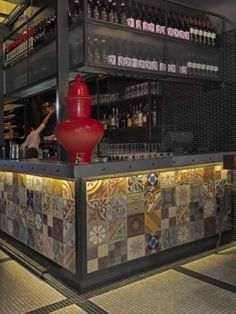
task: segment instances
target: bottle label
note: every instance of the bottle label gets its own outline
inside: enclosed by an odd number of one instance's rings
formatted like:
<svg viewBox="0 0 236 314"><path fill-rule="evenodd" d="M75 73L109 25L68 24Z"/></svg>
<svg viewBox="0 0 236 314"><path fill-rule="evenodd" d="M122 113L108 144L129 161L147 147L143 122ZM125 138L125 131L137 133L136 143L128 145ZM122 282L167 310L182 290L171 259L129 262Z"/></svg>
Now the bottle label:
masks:
<svg viewBox="0 0 236 314"><path fill-rule="evenodd" d="M160 62L159 65L159 70L162 71L166 71L166 64L162 62Z"/></svg>
<svg viewBox="0 0 236 314"><path fill-rule="evenodd" d="M211 37L212 39L216 39L216 34L215 33L211 33Z"/></svg>
<svg viewBox="0 0 236 314"><path fill-rule="evenodd" d="M197 66L198 65L194 62L192 62L192 67L194 70Z"/></svg>
<svg viewBox="0 0 236 314"><path fill-rule="evenodd" d="M116 55L108 55L108 64L111 65L116 65Z"/></svg>
<svg viewBox="0 0 236 314"><path fill-rule="evenodd" d="M203 35L204 37L208 37L208 32L207 31L203 31Z"/></svg>
<svg viewBox="0 0 236 314"><path fill-rule="evenodd" d="M172 73L176 73L176 65L174 64L168 64L168 72Z"/></svg>
<svg viewBox="0 0 236 314"><path fill-rule="evenodd" d="M199 36L203 36L203 31L201 30L199 30Z"/></svg>
<svg viewBox="0 0 236 314"><path fill-rule="evenodd" d="M135 68L139 67L138 66L138 60L139 59L135 58L130 59L132 60L132 65L131 66Z"/></svg>
<svg viewBox="0 0 236 314"><path fill-rule="evenodd" d="M191 26L190 30L190 34L195 34L195 32L193 28Z"/></svg>
<svg viewBox="0 0 236 314"><path fill-rule="evenodd" d="M201 68L201 64L200 63L196 63L196 69L200 70Z"/></svg>
<svg viewBox="0 0 236 314"><path fill-rule="evenodd" d="M151 61L147 60L144 62L144 68L148 70L152 69L151 68Z"/></svg>
<svg viewBox="0 0 236 314"><path fill-rule="evenodd" d="M211 32L208 32L207 35L208 39L212 38L211 37Z"/></svg>
<svg viewBox="0 0 236 314"><path fill-rule="evenodd" d="M124 60L124 66L125 66L129 67L131 62L130 63L131 58L129 57L125 57Z"/></svg>
<svg viewBox="0 0 236 314"><path fill-rule="evenodd" d="M202 64L201 67L201 68L204 72L206 69L206 64Z"/></svg>
<svg viewBox="0 0 236 314"><path fill-rule="evenodd" d="M134 28L135 27L134 18L128 18L127 21L127 26Z"/></svg>
<svg viewBox="0 0 236 314"><path fill-rule="evenodd" d="M151 70L157 71L158 69L158 62L156 61L152 61L151 64Z"/></svg>
<svg viewBox="0 0 236 314"><path fill-rule="evenodd" d="M211 70L211 67L208 63L206 66L206 70L209 71Z"/></svg>
<svg viewBox="0 0 236 314"><path fill-rule="evenodd" d="M142 21L138 19L135 21L135 25L136 29L140 29L141 31L142 27Z"/></svg>
<svg viewBox="0 0 236 314"><path fill-rule="evenodd" d="M219 72L219 67L217 66L215 66L215 72Z"/></svg>
<svg viewBox="0 0 236 314"><path fill-rule="evenodd" d="M184 31L184 39L189 40L190 40L190 34L187 30L185 33Z"/></svg>
<svg viewBox="0 0 236 314"><path fill-rule="evenodd" d="M118 56L118 65L120 66L124 66L124 57L122 56Z"/></svg>
<svg viewBox="0 0 236 314"><path fill-rule="evenodd" d="M170 26L169 28L168 26L167 31L168 36L173 36L173 30Z"/></svg>
<svg viewBox="0 0 236 314"><path fill-rule="evenodd" d="M156 33L158 34L162 34L161 31L161 27L158 23L156 26Z"/></svg>
<svg viewBox="0 0 236 314"><path fill-rule="evenodd" d="M155 32L155 27L154 23L149 23L148 26L148 30L151 32Z"/></svg>
<svg viewBox="0 0 236 314"><path fill-rule="evenodd" d="M146 31L149 31L149 23L145 21L142 23L142 29Z"/></svg>
<svg viewBox="0 0 236 314"><path fill-rule="evenodd" d="M210 65L210 71L214 71L214 66L212 65Z"/></svg>
<svg viewBox="0 0 236 314"><path fill-rule="evenodd" d="M177 29L173 29L173 35L172 36L176 38L179 38L180 37L179 32L179 30Z"/></svg>
<svg viewBox="0 0 236 314"><path fill-rule="evenodd" d="M166 26L161 26L161 34L165 35L166 33Z"/></svg>
<svg viewBox="0 0 236 314"><path fill-rule="evenodd" d="M185 32L181 30L179 32L179 38L184 39L185 39Z"/></svg>
<svg viewBox="0 0 236 314"><path fill-rule="evenodd" d="M138 68L144 69L145 63L145 61L141 59L139 59L138 62Z"/></svg>
<svg viewBox="0 0 236 314"><path fill-rule="evenodd" d="M196 27L194 30L194 34L197 35L199 35L199 31Z"/></svg>
<svg viewBox="0 0 236 314"><path fill-rule="evenodd" d="M187 66L183 65L185 66L179 66L179 73L182 74L187 74L188 73L187 68Z"/></svg>

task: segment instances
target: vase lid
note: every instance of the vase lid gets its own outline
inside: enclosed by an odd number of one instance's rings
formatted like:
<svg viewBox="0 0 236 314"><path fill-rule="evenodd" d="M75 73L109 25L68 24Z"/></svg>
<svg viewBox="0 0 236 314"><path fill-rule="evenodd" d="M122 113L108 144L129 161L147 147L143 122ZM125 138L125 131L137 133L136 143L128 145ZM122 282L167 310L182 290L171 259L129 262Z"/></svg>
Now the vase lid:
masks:
<svg viewBox="0 0 236 314"><path fill-rule="evenodd" d="M86 84L81 81L81 76L79 74L75 77L75 81L71 84L70 85L68 91L68 95L66 95L70 98L71 97L88 97L90 96L87 84Z"/></svg>

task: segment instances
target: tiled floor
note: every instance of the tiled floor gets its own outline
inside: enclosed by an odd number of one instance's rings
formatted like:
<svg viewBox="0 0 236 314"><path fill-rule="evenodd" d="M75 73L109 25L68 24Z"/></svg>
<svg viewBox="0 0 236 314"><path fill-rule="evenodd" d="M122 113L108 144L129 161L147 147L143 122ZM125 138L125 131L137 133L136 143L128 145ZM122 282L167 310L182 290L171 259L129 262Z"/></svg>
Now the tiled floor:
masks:
<svg viewBox="0 0 236 314"><path fill-rule="evenodd" d="M37 277L0 250L0 314L36 313L51 313L64 314L77 313L82 314L86 313L97 314L102 313L117 314L160 313L195 314L199 313L210 314L236 313L236 245L217 253L196 259L178 265L172 269L161 272L157 269L112 285L81 295L65 287L63 294L62 284L53 284L54 281L43 280Z"/></svg>

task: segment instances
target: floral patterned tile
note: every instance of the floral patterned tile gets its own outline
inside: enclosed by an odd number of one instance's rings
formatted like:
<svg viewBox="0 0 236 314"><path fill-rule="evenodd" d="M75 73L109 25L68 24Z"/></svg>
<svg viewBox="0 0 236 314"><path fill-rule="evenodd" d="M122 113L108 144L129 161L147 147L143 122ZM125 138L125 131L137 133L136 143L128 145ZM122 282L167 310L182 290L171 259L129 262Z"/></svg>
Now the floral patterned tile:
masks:
<svg viewBox="0 0 236 314"><path fill-rule="evenodd" d="M118 242L122 241L127 239L127 219L126 217L124 218L120 218L113 220L109 221L108 228L109 239L108 241L109 243Z"/></svg>
<svg viewBox="0 0 236 314"><path fill-rule="evenodd" d="M34 191L33 194L33 199L34 211L41 213L42 213L42 193L38 191Z"/></svg>
<svg viewBox="0 0 236 314"><path fill-rule="evenodd" d="M74 200L75 196L75 182L73 181L67 181L63 180L62 183L62 198L67 199L69 199Z"/></svg>
<svg viewBox="0 0 236 314"><path fill-rule="evenodd" d="M44 250L44 242L43 235L42 233L37 231L36 229L35 231L35 249L39 252L43 254Z"/></svg>
<svg viewBox="0 0 236 314"><path fill-rule="evenodd" d="M144 213L145 209L144 200L144 192L139 192L135 193L128 193L127 196L127 215L137 214L140 213Z"/></svg>
<svg viewBox="0 0 236 314"><path fill-rule="evenodd" d="M190 202L201 202L203 197L202 194L203 193L202 190L202 184L198 184L200 183L196 184L191 184L190 187Z"/></svg>
<svg viewBox="0 0 236 314"><path fill-rule="evenodd" d="M215 199L208 199L204 200L203 204L203 208L204 218L206 218L211 217L216 215L216 203Z"/></svg>
<svg viewBox="0 0 236 314"><path fill-rule="evenodd" d="M69 246L67 247L75 248L75 224L73 223L68 223L64 222L63 227L63 241L64 245Z"/></svg>
<svg viewBox="0 0 236 314"><path fill-rule="evenodd" d="M60 242L63 242L63 220L59 219L55 217L53 217L53 226L52 235L53 239L54 239Z"/></svg>
<svg viewBox="0 0 236 314"><path fill-rule="evenodd" d="M203 168L203 181L206 182L210 182L215 180L215 166L207 166Z"/></svg>
<svg viewBox="0 0 236 314"><path fill-rule="evenodd" d="M54 180L51 178L44 177L42 183L42 191L45 195L46 194L52 195L53 193L53 188Z"/></svg>
<svg viewBox="0 0 236 314"><path fill-rule="evenodd" d="M143 192L144 190L144 186L146 182L146 176L144 175L140 175L136 176L132 176L127 178L128 180L128 193L132 193Z"/></svg>
<svg viewBox="0 0 236 314"><path fill-rule="evenodd" d="M126 217L127 215L127 200L126 195L121 195L123 196L115 197L110 197L108 201L109 203L107 211L107 219L110 220L116 219L122 217Z"/></svg>
<svg viewBox="0 0 236 314"><path fill-rule="evenodd" d="M144 214L135 214L137 215L132 215L128 216L127 223L127 232L128 238L136 236L142 234L144 234L145 230L144 223Z"/></svg>
<svg viewBox="0 0 236 314"><path fill-rule="evenodd" d="M209 237L215 234L216 232L216 218L214 217L211 217L204 219L204 237Z"/></svg>
<svg viewBox="0 0 236 314"><path fill-rule="evenodd" d="M52 190L52 195L55 196L62 197L62 180L59 180L53 179Z"/></svg>
<svg viewBox="0 0 236 314"><path fill-rule="evenodd" d="M63 248L63 255L64 257L63 266L67 269L73 273L77 272L76 271L76 259L75 248L71 248L70 246L64 245Z"/></svg>
<svg viewBox="0 0 236 314"><path fill-rule="evenodd" d="M176 244L179 245L190 242L191 236L190 225L189 223L185 223L183 224L177 225L176 230L177 239L176 240Z"/></svg>
<svg viewBox="0 0 236 314"><path fill-rule="evenodd" d="M128 181L127 177L123 177L125 178L119 178L109 179L108 187L109 193L110 198L112 196L120 197L127 194L128 188Z"/></svg>
<svg viewBox="0 0 236 314"><path fill-rule="evenodd" d="M52 196L48 194L42 194L42 210L43 214L52 215Z"/></svg>
<svg viewBox="0 0 236 314"><path fill-rule="evenodd" d="M62 197L52 197L52 215L57 218L59 219L63 219L64 217L64 201Z"/></svg>
<svg viewBox="0 0 236 314"><path fill-rule="evenodd" d="M144 204L146 213L147 212L151 212L157 210L161 208L161 193L160 189L156 189L152 187L149 187L145 192L145 202Z"/></svg>
<svg viewBox="0 0 236 314"><path fill-rule="evenodd" d="M109 179L105 179L107 180L98 180L90 181L86 182L86 190L87 200L92 201L90 200L96 199L100 199L109 197L109 187L108 189L109 183Z"/></svg>
<svg viewBox="0 0 236 314"><path fill-rule="evenodd" d="M215 196L215 183L214 181L210 181L208 182L204 182L202 187L203 191L203 199L205 199L214 198Z"/></svg>
<svg viewBox="0 0 236 314"><path fill-rule="evenodd" d="M159 177L161 188L167 188L174 187L176 184L176 171L168 171L170 172L165 172L161 173Z"/></svg>
<svg viewBox="0 0 236 314"><path fill-rule="evenodd" d="M194 183L201 183L203 180L203 168L193 168L195 169L190 169L182 170L178 171L176 175L176 184L178 185Z"/></svg>
<svg viewBox="0 0 236 314"><path fill-rule="evenodd" d="M18 191L18 195L19 205L25 207L27 206L27 198L26 189L23 187L19 186Z"/></svg>
<svg viewBox="0 0 236 314"><path fill-rule="evenodd" d="M149 212L145 213L145 233L146 233L150 234L155 233L161 230L161 210L156 210L158 211Z"/></svg>
<svg viewBox="0 0 236 314"><path fill-rule="evenodd" d="M192 202L194 203L190 203L190 221L193 222L198 220L202 220L203 218L203 207L202 202Z"/></svg>
<svg viewBox="0 0 236 314"><path fill-rule="evenodd" d="M146 233L145 236L146 247L145 250L146 255L149 255L154 254L161 251L161 245L160 240L161 236L161 232L154 232L152 233Z"/></svg>
<svg viewBox="0 0 236 314"><path fill-rule="evenodd" d="M131 260L132 260L145 256L145 235L143 234L144 235L139 235L134 237L128 238L127 247L127 257L128 261Z"/></svg>
<svg viewBox="0 0 236 314"><path fill-rule="evenodd" d="M159 191L160 189L161 188L159 179L160 173L152 173L148 175L147 174L145 185L145 190L149 190L151 188L155 189Z"/></svg>
<svg viewBox="0 0 236 314"><path fill-rule="evenodd" d="M43 178L38 176L33 176L33 188L34 190L39 192L42 193L43 189Z"/></svg>
<svg viewBox="0 0 236 314"><path fill-rule="evenodd" d="M88 224L101 222L106 221L107 216L107 212L109 204L109 198L101 198L99 199L92 199L87 201L87 220Z"/></svg>
<svg viewBox="0 0 236 314"><path fill-rule="evenodd" d="M177 225L179 224L186 223L190 221L190 206L188 205L179 205L181 206L177 206L176 211L176 221Z"/></svg>
<svg viewBox="0 0 236 314"><path fill-rule="evenodd" d="M108 247L109 265L110 266L112 266L123 263L127 261L127 240L123 240L125 241L121 241L113 243L109 243Z"/></svg>
<svg viewBox="0 0 236 314"><path fill-rule="evenodd" d="M188 205L190 202L190 185L179 185L181 186L176 186L176 206L184 205Z"/></svg>
<svg viewBox="0 0 236 314"><path fill-rule="evenodd" d="M64 199L63 202L63 217L64 221L69 223L73 223L75 219L75 200ZM59 203L60 205L60 202Z"/></svg>
<svg viewBox="0 0 236 314"><path fill-rule="evenodd" d="M161 208L175 207L176 205L176 193L175 188L165 188L161 190Z"/></svg>
<svg viewBox="0 0 236 314"><path fill-rule="evenodd" d="M92 248L92 247L108 243L109 236L108 232L108 228L107 223L99 223L101 224L92 225L88 225L87 230L88 228L87 235L87 246L88 248Z"/></svg>
<svg viewBox="0 0 236 314"><path fill-rule="evenodd" d="M226 184L226 180L217 180L219 181L215 181L215 189L216 197L222 197L223 199L225 184Z"/></svg>
<svg viewBox="0 0 236 314"><path fill-rule="evenodd" d="M38 232L38 233L42 233L43 223L43 221L42 214L38 213L36 213L34 218L35 228Z"/></svg>

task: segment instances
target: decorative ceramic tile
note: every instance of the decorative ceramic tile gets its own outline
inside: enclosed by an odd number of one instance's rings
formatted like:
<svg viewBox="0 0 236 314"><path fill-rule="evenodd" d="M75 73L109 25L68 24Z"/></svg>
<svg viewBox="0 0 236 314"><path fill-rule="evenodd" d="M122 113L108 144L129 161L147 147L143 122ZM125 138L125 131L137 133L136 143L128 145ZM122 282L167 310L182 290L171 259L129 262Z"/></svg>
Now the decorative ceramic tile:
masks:
<svg viewBox="0 0 236 314"><path fill-rule="evenodd" d="M27 206L27 198L26 189L23 187L19 186L18 191L18 195L19 205L25 207Z"/></svg>
<svg viewBox="0 0 236 314"><path fill-rule="evenodd" d="M64 218L64 201L62 197L52 197L52 215L57 218L62 219ZM74 201L70 201L68 202L72 202Z"/></svg>
<svg viewBox="0 0 236 314"><path fill-rule="evenodd" d="M151 174L148 178L147 180L149 184L149 185L154 186L158 184L159 182L158 183L158 178L155 174Z"/></svg>
<svg viewBox="0 0 236 314"><path fill-rule="evenodd" d="M128 193L127 196L127 214L129 215L141 213L144 213L145 209L144 200L144 192L140 192L136 193Z"/></svg>
<svg viewBox="0 0 236 314"><path fill-rule="evenodd" d="M188 205L190 202L190 185L179 185L181 186L176 186L176 206L184 205Z"/></svg>
<svg viewBox="0 0 236 314"><path fill-rule="evenodd" d="M192 222L191 221L190 225L191 241L193 241L204 238L204 222L203 220L200 220Z"/></svg>
<svg viewBox="0 0 236 314"><path fill-rule="evenodd" d="M108 208L107 211L107 219L109 220L113 220L122 217L126 217L127 215L127 202L126 195L121 195L123 196L115 197L110 197L108 202L109 202Z"/></svg>
<svg viewBox="0 0 236 314"><path fill-rule="evenodd" d="M176 184L176 172L174 171L168 171L170 172L165 172L161 173L159 177L161 188L165 188L174 187Z"/></svg>
<svg viewBox="0 0 236 314"><path fill-rule="evenodd" d="M102 199L94 200L96 199L88 200L87 203L87 220L88 224L92 224L101 222L106 221L107 211L109 203L108 204L109 199L107 198L100 198Z"/></svg>
<svg viewBox="0 0 236 314"><path fill-rule="evenodd" d="M177 245L184 244L189 242L191 238L190 228L190 224L189 223L185 223L183 224L177 225L176 230L177 237L176 241Z"/></svg>
<svg viewBox="0 0 236 314"><path fill-rule="evenodd" d="M25 225L19 224L19 239L17 239L26 244L27 242L27 229Z"/></svg>
<svg viewBox="0 0 236 314"><path fill-rule="evenodd" d="M177 206L176 211L176 223L179 224L186 223L190 221L190 205L179 205L181 206Z"/></svg>
<svg viewBox="0 0 236 314"><path fill-rule="evenodd" d="M203 178L204 182L210 182L215 180L215 166L207 166L202 169L204 169L203 172Z"/></svg>
<svg viewBox="0 0 236 314"><path fill-rule="evenodd" d="M148 255L156 253L160 251L161 250L161 246L160 241L161 233L159 232L155 232L157 233L146 233L145 235L146 247L145 251L146 255Z"/></svg>
<svg viewBox="0 0 236 314"><path fill-rule="evenodd" d="M19 227L19 223L18 220L14 219L13 222L13 236L17 239L19 239L20 233Z"/></svg>
<svg viewBox="0 0 236 314"><path fill-rule="evenodd" d="M161 208L165 208L172 207L176 206L176 195L175 188L165 188L161 190Z"/></svg>
<svg viewBox="0 0 236 314"><path fill-rule="evenodd" d="M37 231L42 232L43 225L43 221L42 214L38 213L36 213L34 218L35 228Z"/></svg>
<svg viewBox="0 0 236 314"><path fill-rule="evenodd" d="M66 246L70 247L75 248L75 224L73 223L74 224L66 223L66 221L63 225L63 242Z"/></svg>
<svg viewBox="0 0 236 314"><path fill-rule="evenodd" d="M32 209L27 209L26 214L26 225L29 227L34 228L35 226L34 217L34 213Z"/></svg>
<svg viewBox="0 0 236 314"><path fill-rule="evenodd" d="M97 271L98 269L98 259L93 259L95 260L89 260L87 263L87 273L91 273Z"/></svg>
<svg viewBox="0 0 236 314"><path fill-rule="evenodd" d="M29 189L26 190L27 196L27 206L28 208L32 208L33 210L33 190L27 190Z"/></svg>
<svg viewBox="0 0 236 314"><path fill-rule="evenodd" d="M151 188L156 189L159 191L160 189L161 188L159 179L160 173L151 173L146 176L145 185L144 183L145 190L147 190Z"/></svg>
<svg viewBox="0 0 236 314"><path fill-rule="evenodd" d="M192 202L194 203L190 203L190 221L193 222L198 220L202 220L203 218L203 207L202 202Z"/></svg>
<svg viewBox="0 0 236 314"><path fill-rule="evenodd" d="M41 213L42 213L42 193L38 191L34 191L33 194L33 202L34 208L33 206L34 211Z"/></svg>
<svg viewBox="0 0 236 314"><path fill-rule="evenodd" d="M108 228L109 243L117 242L128 239L127 238L127 219L126 217L124 218L120 218L113 220L109 221Z"/></svg>
<svg viewBox="0 0 236 314"><path fill-rule="evenodd" d="M144 234L144 214L135 214L137 215L132 215L128 216L127 223L127 230L128 238L136 236L142 234Z"/></svg>
<svg viewBox="0 0 236 314"><path fill-rule="evenodd" d="M127 261L127 240L123 241L121 241L113 243L110 243L108 246L109 254L108 252L109 260L109 265L112 266L123 263Z"/></svg>
<svg viewBox="0 0 236 314"><path fill-rule="evenodd" d="M52 194L53 196L62 197L62 180L58 180L54 179L53 181L52 190Z"/></svg>
<svg viewBox="0 0 236 314"><path fill-rule="evenodd" d="M26 224L26 211L27 211L25 207L23 207L19 206L19 223L22 224Z"/></svg>
<svg viewBox="0 0 236 314"><path fill-rule="evenodd" d="M215 196L215 183L214 181L210 181L208 182L204 182L202 187L203 189L203 199L205 199L214 198Z"/></svg>
<svg viewBox="0 0 236 314"><path fill-rule="evenodd" d="M39 252L43 254L44 252L44 241L43 234L41 232L35 231L35 249Z"/></svg>
<svg viewBox="0 0 236 314"><path fill-rule="evenodd" d="M75 219L75 201L73 200L69 200L65 199L67 200L63 200L63 204L64 214L63 212L64 221L69 223L73 223Z"/></svg>
<svg viewBox="0 0 236 314"><path fill-rule="evenodd" d="M222 197L223 199L225 184L226 184L226 180L217 180L219 181L215 181L215 189L216 197Z"/></svg>
<svg viewBox="0 0 236 314"><path fill-rule="evenodd" d="M75 248L72 248L66 245L64 245L63 250L63 254L64 258L63 265L64 267L73 273L77 272L76 271L76 261Z"/></svg>
<svg viewBox="0 0 236 314"><path fill-rule="evenodd" d="M108 268L110 263L109 260L109 256L103 256L105 257L98 258L98 269L100 270Z"/></svg>
<svg viewBox="0 0 236 314"><path fill-rule="evenodd" d="M143 192L144 190L144 185L146 181L146 176L144 175L141 175L137 176L132 176L127 178L128 180L128 193L132 193Z"/></svg>
<svg viewBox="0 0 236 314"><path fill-rule="evenodd" d="M146 213L147 212L151 212L155 210L157 210L161 208L161 191L162 190L158 189L152 187L150 187L146 189L145 194L145 202L144 204Z"/></svg>
<svg viewBox="0 0 236 314"><path fill-rule="evenodd" d="M38 176L33 176L33 188L34 190L42 193L43 189L43 178L42 178Z"/></svg>
<svg viewBox="0 0 236 314"><path fill-rule="evenodd" d="M34 229L27 227L27 245L33 248L35 247L35 233Z"/></svg>
<svg viewBox="0 0 236 314"><path fill-rule="evenodd" d="M169 248L175 247L177 244L177 227L171 227L169 230Z"/></svg>
<svg viewBox="0 0 236 314"><path fill-rule="evenodd" d="M190 202L201 202L203 197L202 196L202 184L191 184L190 187Z"/></svg>
<svg viewBox="0 0 236 314"><path fill-rule="evenodd" d="M108 188L109 192L109 196L122 196L127 194L128 188L128 179L126 178L115 178L113 179L109 179Z"/></svg>
<svg viewBox="0 0 236 314"><path fill-rule="evenodd" d="M108 227L106 223L99 223L101 224L93 225L88 225L87 238L87 244L88 248L89 248L107 243L108 243Z"/></svg>
<svg viewBox="0 0 236 314"><path fill-rule="evenodd" d="M204 236L207 237L214 235L216 232L216 218L214 217L211 217L204 219Z"/></svg>
<svg viewBox="0 0 236 314"><path fill-rule="evenodd" d="M90 181L86 182L86 190L87 200L92 201L90 200L96 199L100 199L109 197L109 190L108 186L109 181L108 179L106 180L100 180Z"/></svg>
<svg viewBox="0 0 236 314"><path fill-rule="evenodd" d="M155 233L161 230L161 210L156 210L158 211L149 212L145 213L145 233L146 233L150 234Z"/></svg>
<svg viewBox="0 0 236 314"><path fill-rule="evenodd" d="M42 191L45 195L46 194L52 195L53 193L53 188L54 180L51 178L45 178L47 177L43 178L43 182Z"/></svg>
<svg viewBox="0 0 236 314"><path fill-rule="evenodd" d="M53 240L53 250L54 258L55 262L56 262L61 265L63 266L64 264L64 248L63 243L60 242L54 239Z"/></svg>
<svg viewBox="0 0 236 314"><path fill-rule="evenodd" d="M201 183L203 180L203 168L193 168L195 169L182 170L178 171L176 175L176 185L188 184L193 183Z"/></svg>
<svg viewBox="0 0 236 314"><path fill-rule="evenodd" d="M206 218L211 217L216 215L216 204L215 199L206 199L208 200L204 200L203 204L203 208L204 218Z"/></svg>
<svg viewBox="0 0 236 314"><path fill-rule="evenodd" d="M62 183L62 197L65 199L69 199L74 200L75 196L75 182L73 181L67 181L63 180Z"/></svg>
<svg viewBox="0 0 236 314"><path fill-rule="evenodd" d="M92 248L88 248L87 251L87 259L89 260L93 260L98 258L98 247L94 247Z"/></svg>
<svg viewBox="0 0 236 314"><path fill-rule="evenodd" d="M58 241L63 242L63 220L59 219L55 217L53 217L53 226L52 235L53 239L57 240Z"/></svg>
<svg viewBox="0 0 236 314"><path fill-rule="evenodd" d="M170 245L170 237L169 235L170 229L165 229L161 230L161 236L160 241L161 245L161 249L164 250L168 249Z"/></svg>
<svg viewBox="0 0 236 314"><path fill-rule="evenodd" d="M54 259L53 244L53 240L52 238L47 236L48 235L43 234L43 239L44 245L43 249L44 255L48 257L48 258L53 260Z"/></svg>
<svg viewBox="0 0 236 314"><path fill-rule="evenodd" d="M145 256L145 234L137 236L129 238L128 237L127 248L127 258L128 260L132 260Z"/></svg>
<svg viewBox="0 0 236 314"><path fill-rule="evenodd" d="M97 249L97 257L100 258L107 256L108 256L108 250L109 252L108 244L102 244L104 245L99 245Z"/></svg>

